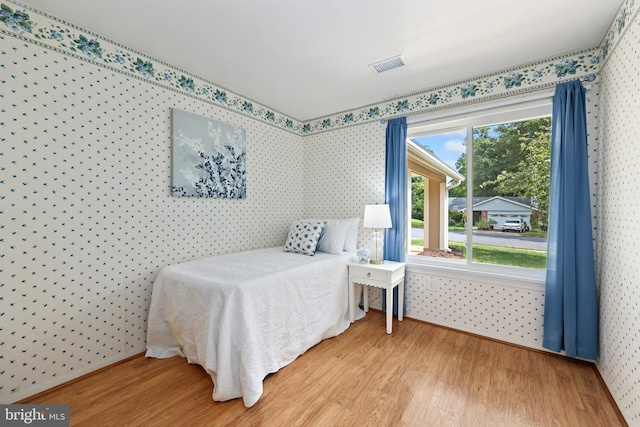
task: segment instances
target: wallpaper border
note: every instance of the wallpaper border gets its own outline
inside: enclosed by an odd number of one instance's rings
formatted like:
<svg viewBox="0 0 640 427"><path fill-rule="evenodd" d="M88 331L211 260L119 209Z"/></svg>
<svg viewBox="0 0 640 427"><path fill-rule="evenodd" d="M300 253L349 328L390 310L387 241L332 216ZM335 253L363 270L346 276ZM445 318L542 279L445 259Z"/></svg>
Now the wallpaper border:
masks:
<svg viewBox="0 0 640 427"><path fill-rule="evenodd" d="M18 0L6 0L0 4L0 33L5 34L126 75L241 114L302 136L400 116L414 115L551 87L560 82L577 78L590 82L596 80L602 58L608 54L609 45L605 43L615 35L612 31L601 46L511 68L506 70L405 95L400 97L315 119L306 122L302 122L236 93L97 34L42 11ZM627 8L624 4L617 18L619 33L625 28ZM627 0L628 9L634 8L634 0ZM8 3L18 6L24 10L13 10Z"/></svg>
<svg viewBox="0 0 640 427"><path fill-rule="evenodd" d="M610 25L604 38L599 47L600 56L602 60L600 68L602 68L605 64L622 39L629 27L628 23L635 21L636 17L640 11L639 5L633 0L625 0L622 4Z"/></svg>
<svg viewBox="0 0 640 427"><path fill-rule="evenodd" d="M173 91L258 120L299 135L303 126L301 122L250 99L239 95L230 90L105 37L17 0L6 0L0 4L0 33L8 35L105 68ZM6 4L11 3L24 10L13 9Z"/></svg>
<svg viewBox="0 0 640 427"><path fill-rule="evenodd" d="M600 60L597 48L591 48L571 54L534 62L526 65L422 91L399 97L380 103L373 104L322 118L312 120L304 125L303 133L328 131L338 127L349 126L375 120L387 120L394 117L415 115L504 97L538 90L554 86L558 83L579 78L587 82L596 81Z"/></svg>

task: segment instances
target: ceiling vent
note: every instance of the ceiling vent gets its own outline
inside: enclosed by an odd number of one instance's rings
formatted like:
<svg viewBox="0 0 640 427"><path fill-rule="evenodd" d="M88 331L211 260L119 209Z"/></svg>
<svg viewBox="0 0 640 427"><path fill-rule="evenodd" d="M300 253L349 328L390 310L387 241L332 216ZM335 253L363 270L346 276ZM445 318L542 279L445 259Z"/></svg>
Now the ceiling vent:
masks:
<svg viewBox="0 0 640 427"><path fill-rule="evenodd" d="M384 72L406 65L406 62L402 55L397 55L397 56L380 61L369 65L377 74Z"/></svg>

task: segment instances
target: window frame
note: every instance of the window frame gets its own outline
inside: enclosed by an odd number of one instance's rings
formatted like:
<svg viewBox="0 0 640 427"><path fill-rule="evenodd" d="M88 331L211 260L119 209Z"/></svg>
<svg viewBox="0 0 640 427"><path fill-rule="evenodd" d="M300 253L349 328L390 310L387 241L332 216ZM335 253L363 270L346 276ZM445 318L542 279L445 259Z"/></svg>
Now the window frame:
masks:
<svg viewBox="0 0 640 427"><path fill-rule="evenodd" d="M473 152L472 141L474 128L552 116L552 92L547 91L472 107L460 108L444 112L438 112L408 120L407 140L422 136L448 132L454 130L467 129L467 174L467 206L471 206L473 187ZM543 289L547 270L477 263L472 262L472 252L471 243L467 248L467 258L463 260L456 260L410 255L409 251L411 238L411 182L408 167L408 205L407 214L409 218L407 227L405 231L407 271L422 273L467 280L487 280L493 283L538 290ZM469 220L466 230L466 242L473 242L473 227Z"/></svg>

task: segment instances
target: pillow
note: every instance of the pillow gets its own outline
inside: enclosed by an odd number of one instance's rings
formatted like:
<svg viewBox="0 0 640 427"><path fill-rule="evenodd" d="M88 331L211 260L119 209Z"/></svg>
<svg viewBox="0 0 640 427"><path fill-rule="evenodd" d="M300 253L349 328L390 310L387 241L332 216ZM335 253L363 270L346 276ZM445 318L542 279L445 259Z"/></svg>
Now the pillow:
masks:
<svg viewBox="0 0 640 427"><path fill-rule="evenodd" d="M357 246L358 234L360 218L351 218L343 221L347 221L350 225L347 232L345 241L344 246L344 251L352 252L357 250Z"/></svg>
<svg viewBox="0 0 640 427"><path fill-rule="evenodd" d="M318 251L336 254L342 254L346 237L350 224L349 222L338 220L326 220L326 224L320 236L316 250Z"/></svg>
<svg viewBox="0 0 640 427"><path fill-rule="evenodd" d="M344 245L343 250L352 252L357 250L357 245L358 233L360 218L350 218L348 219L330 219L326 220L318 219L307 219L301 220L307 222L317 222L326 221L327 223L336 222L340 222L349 224L346 231Z"/></svg>
<svg viewBox="0 0 640 427"><path fill-rule="evenodd" d="M298 221L290 229L287 240L284 247L284 251L287 252L299 253L312 256L314 255L320 235L326 223L325 221L312 222Z"/></svg>

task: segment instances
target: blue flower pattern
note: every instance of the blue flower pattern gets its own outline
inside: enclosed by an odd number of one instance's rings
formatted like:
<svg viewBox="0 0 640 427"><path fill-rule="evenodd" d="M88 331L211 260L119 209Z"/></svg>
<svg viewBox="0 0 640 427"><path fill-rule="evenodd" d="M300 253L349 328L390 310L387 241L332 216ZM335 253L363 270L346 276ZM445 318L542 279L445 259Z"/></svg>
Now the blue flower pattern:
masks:
<svg viewBox="0 0 640 427"><path fill-rule="evenodd" d="M566 59L560 63L555 65L556 76L560 78L564 77L568 74L576 74L577 68L581 66L573 60Z"/></svg>
<svg viewBox="0 0 640 427"><path fill-rule="evenodd" d="M137 58L137 60L133 65L136 71L138 72L145 77L153 77L155 72L155 71L151 62L149 61L145 61L140 58Z"/></svg>
<svg viewBox="0 0 640 427"><path fill-rule="evenodd" d="M626 9L623 9L620 13L619 17L617 19L617 25L618 33L620 34L624 28L626 23L627 14Z"/></svg>
<svg viewBox="0 0 640 427"><path fill-rule="evenodd" d="M179 86L189 92L195 92L195 86L194 82L192 78L188 78L182 75L178 82Z"/></svg>
<svg viewBox="0 0 640 427"><path fill-rule="evenodd" d="M51 29L49 33L49 34L48 38L52 40L61 41L64 39L64 35L57 31L53 29Z"/></svg>
<svg viewBox="0 0 640 427"><path fill-rule="evenodd" d="M89 57L94 58L102 58L103 49L101 48L100 44L97 40L93 39L91 40L87 39L84 35L80 35L78 39L74 40L77 46L83 53Z"/></svg>
<svg viewBox="0 0 640 427"><path fill-rule="evenodd" d="M227 103L227 97L226 92L218 90L216 90L213 96L216 101L220 103L225 104Z"/></svg>
<svg viewBox="0 0 640 427"><path fill-rule="evenodd" d="M477 90L477 86L474 84L468 84L464 86L460 88L460 90L462 98L464 99L470 96L475 96Z"/></svg>
<svg viewBox="0 0 640 427"><path fill-rule="evenodd" d="M3 22L10 28L14 31L21 32L25 32L32 33L32 29L35 24L30 20L29 16L26 12L22 11L14 11L9 7L4 4L0 5L0 22Z"/></svg>
<svg viewBox="0 0 640 427"><path fill-rule="evenodd" d="M504 85L506 89L510 89L514 87L515 86L521 86L522 82L523 79L521 74L519 73L514 72L504 77Z"/></svg>
<svg viewBox="0 0 640 427"><path fill-rule="evenodd" d="M404 101L399 101L396 106L396 110L399 112L404 112L408 110L409 108L409 104L408 100L402 100Z"/></svg>

